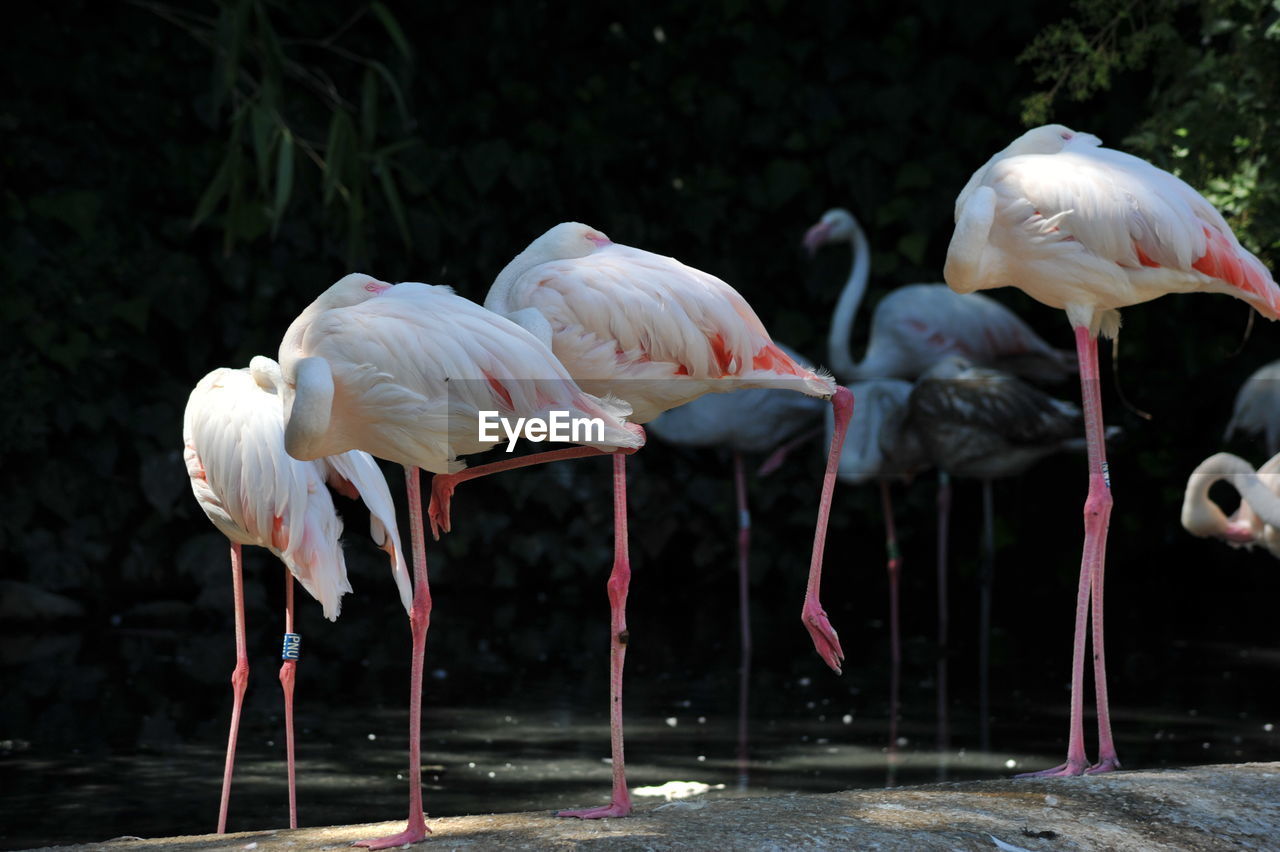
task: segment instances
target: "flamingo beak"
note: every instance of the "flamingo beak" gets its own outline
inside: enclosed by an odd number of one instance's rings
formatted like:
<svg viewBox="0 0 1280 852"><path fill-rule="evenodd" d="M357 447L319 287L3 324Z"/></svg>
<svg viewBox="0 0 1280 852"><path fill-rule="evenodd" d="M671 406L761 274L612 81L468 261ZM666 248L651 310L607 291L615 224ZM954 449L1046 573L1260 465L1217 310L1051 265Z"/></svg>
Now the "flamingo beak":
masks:
<svg viewBox="0 0 1280 852"><path fill-rule="evenodd" d="M832 228L832 224L825 222L820 222L808 229L803 238L802 243L810 257L814 256L819 248L827 242Z"/></svg>

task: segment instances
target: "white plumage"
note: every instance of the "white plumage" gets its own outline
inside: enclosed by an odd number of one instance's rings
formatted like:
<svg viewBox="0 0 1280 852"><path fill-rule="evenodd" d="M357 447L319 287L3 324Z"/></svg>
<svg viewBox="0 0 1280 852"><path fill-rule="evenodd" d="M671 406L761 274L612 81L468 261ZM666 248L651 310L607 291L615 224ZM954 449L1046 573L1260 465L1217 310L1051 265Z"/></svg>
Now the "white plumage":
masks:
<svg viewBox="0 0 1280 852"><path fill-rule="evenodd" d="M330 621L339 616L341 595L351 591L339 538L343 527L325 483L347 493L358 492L371 512L371 532L376 543L390 553L394 577L407 610L411 596L407 571L400 545L392 500L386 482L373 459L365 453L353 452L305 462L289 457L284 447L284 409L274 384L280 370L273 360L259 356L249 369L218 368L205 376L191 393L184 415L184 455L195 498L214 525L234 543L265 547L281 559L306 590L321 603Z"/></svg>

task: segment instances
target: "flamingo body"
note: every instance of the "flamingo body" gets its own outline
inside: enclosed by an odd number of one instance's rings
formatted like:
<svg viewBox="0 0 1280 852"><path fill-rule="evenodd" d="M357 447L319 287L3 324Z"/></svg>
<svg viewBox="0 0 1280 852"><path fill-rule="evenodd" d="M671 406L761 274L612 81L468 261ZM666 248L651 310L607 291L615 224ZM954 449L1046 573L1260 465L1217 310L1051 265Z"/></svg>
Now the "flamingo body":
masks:
<svg viewBox="0 0 1280 852"><path fill-rule="evenodd" d="M280 372L275 362L259 355L251 369L220 368L203 377L191 394L184 415L184 454L195 498L209 519L233 543L265 547L282 560L302 586L321 603L326 619L337 620L343 594L351 591L339 538L343 527L325 483L346 494L362 496L371 512L371 532L376 543L390 553L394 578L407 609L411 595L408 574L399 542L394 506L384 478L369 454L356 452L299 462L284 451L284 410L272 377Z"/></svg>
<svg viewBox="0 0 1280 852"><path fill-rule="evenodd" d="M755 387L791 387L813 396L830 398L837 388L830 376L802 367L775 344L749 304L728 283L669 257L614 243L599 232L578 223L562 223L538 238L498 275L484 306L525 326L541 336L583 389L598 394L614 393L632 405L632 422L646 423L664 411L708 393Z"/></svg>
<svg viewBox="0 0 1280 852"><path fill-rule="evenodd" d="M1107 312L1176 292L1220 292L1243 299L1269 319L1280 317L1280 292L1264 266L1241 245L1223 218L1207 201L1181 179L1135 156L1103 147L1098 137L1053 125L1030 130L976 172L956 201L956 224L945 267L946 282L959 293L1014 285L1046 305L1067 310L1074 321L1111 336L1119 324Z"/></svg>
<svg viewBox="0 0 1280 852"><path fill-rule="evenodd" d="M357 447L387 460L440 473L457 471L465 465L457 457L491 448L499 441L480 438L480 411L497 411L504 417L547 417L552 410L567 411L572 418L598 418L604 423L604 441L587 446L636 448L643 442L621 422L628 413L626 405L594 398L582 391L549 350L524 329L443 287L411 282L391 285L354 273L337 283L293 322L282 344L280 355L290 413L286 438L292 455L310 458Z"/></svg>
<svg viewBox="0 0 1280 852"><path fill-rule="evenodd" d="M1202 461L1188 478L1181 514L1182 525L1189 532L1199 537L1216 537L1233 547L1249 549L1259 544L1276 557L1280 557L1280 455L1274 456L1256 471L1245 460L1228 453L1218 453ZM1241 501L1236 512L1229 517L1208 497L1213 483L1226 480L1241 494Z"/></svg>

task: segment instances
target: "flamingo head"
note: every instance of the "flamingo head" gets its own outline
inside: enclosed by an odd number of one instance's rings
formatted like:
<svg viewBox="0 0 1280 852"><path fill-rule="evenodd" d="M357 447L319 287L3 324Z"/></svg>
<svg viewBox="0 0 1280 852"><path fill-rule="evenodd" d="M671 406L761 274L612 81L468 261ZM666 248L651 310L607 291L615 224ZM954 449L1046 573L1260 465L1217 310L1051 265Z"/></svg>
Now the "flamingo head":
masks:
<svg viewBox="0 0 1280 852"><path fill-rule="evenodd" d="M546 260L560 260L584 257L599 249L612 245L612 241L602 232L581 223L573 222L565 222L551 228L532 244L530 248L536 248L540 257Z"/></svg>
<svg viewBox="0 0 1280 852"><path fill-rule="evenodd" d="M1070 146L1077 147L1087 146L1094 147L1101 145L1100 138L1091 134L1078 132L1059 124L1051 124L1033 128L1016 139L1005 151L1006 156L1029 154L1055 154Z"/></svg>
<svg viewBox="0 0 1280 852"><path fill-rule="evenodd" d="M820 220L806 231L802 241L810 256L814 255L820 247L834 241L851 240L858 226L850 211L840 208L834 208L824 213Z"/></svg>
<svg viewBox="0 0 1280 852"><path fill-rule="evenodd" d="M278 394L284 382L280 366L274 359L259 355L252 358L249 366L250 374L260 388L269 392Z"/></svg>
<svg viewBox="0 0 1280 852"><path fill-rule="evenodd" d="M341 308L359 304L383 293L394 286L363 273L352 273L345 276L334 284L321 296L325 309Z"/></svg>

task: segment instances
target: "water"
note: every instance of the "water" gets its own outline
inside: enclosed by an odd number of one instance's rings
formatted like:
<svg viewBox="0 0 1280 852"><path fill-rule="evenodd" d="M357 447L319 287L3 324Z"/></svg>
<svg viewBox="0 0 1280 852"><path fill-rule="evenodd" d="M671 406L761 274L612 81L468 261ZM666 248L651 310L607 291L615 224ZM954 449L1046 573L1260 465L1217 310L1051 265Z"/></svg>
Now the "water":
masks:
<svg viewBox="0 0 1280 852"><path fill-rule="evenodd" d="M843 680L817 672L784 682L760 678L775 695L752 698L781 711L751 718L748 778L738 771L737 714L714 698L733 689L732 677L701 690L707 698L681 698L681 678L632 679L627 691L627 767L632 789L676 780L708 783L707 797L833 791L853 788L996 777L1057 764L1062 758L1066 729L1066 691L1014 689L994 701L996 751L976 752L976 721L968 702L954 703L951 720L955 749L936 751L930 681L908 678L899 752L891 758L884 742L886 722L873 711L884 696L869 698ZM71 751L10 741L0 766L5 794L0 805L4 848L107 839L119 835L158 836L212 831L216 818L229 696L227 689L189 736L184 718L144 723L138 747ZM497 696L483 704L441 706L432 702L432 692L451 694L438 679L428 683L424 728L424 780L428 817L589 806L606 801L609 787L608 737L603 678L586 677L601 689L597 701L578 702L572 680L548 667L539 687ZM1128 767L1152 767L1280 758L1280 716L1228 710L1238 685L1275 677L1280 654L1260 649L1184 644L1170 650L1173 665L1193 674L1179 687L1204 699L1181 707L1145 701L1123 689L1114 714L1120 753ZM298 811L303 826L402 819L406 804L405 713L402 708L361 706L359 695L344 696L299 669L298 723ZM230 831L288 826L279 689L263 665L248 694L228 824Z"/></svg>

